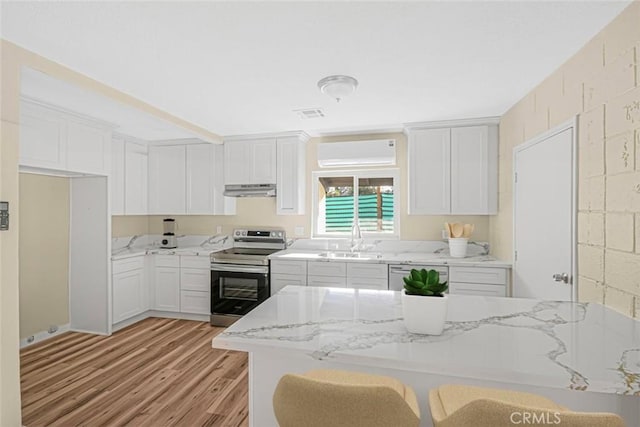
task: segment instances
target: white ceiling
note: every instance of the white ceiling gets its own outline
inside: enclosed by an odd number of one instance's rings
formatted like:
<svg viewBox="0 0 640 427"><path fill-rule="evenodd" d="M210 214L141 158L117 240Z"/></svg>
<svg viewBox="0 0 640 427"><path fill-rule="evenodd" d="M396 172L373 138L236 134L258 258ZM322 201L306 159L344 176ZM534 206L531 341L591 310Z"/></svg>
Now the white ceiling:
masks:
<svg viewBox="0 0 640 427"><path fill-rule="evenodd" d="M630 1L612 1L438 2L129 2L2 2L2 37L220 135L306 130L311 134L394 128L407 122L479 117L501 115L610 22ZM316 81L330 74L348 74L361 82L357 92L339 104L318 92ZM292 110L321 106L327 115L321 119L301 120Z"/></svg>

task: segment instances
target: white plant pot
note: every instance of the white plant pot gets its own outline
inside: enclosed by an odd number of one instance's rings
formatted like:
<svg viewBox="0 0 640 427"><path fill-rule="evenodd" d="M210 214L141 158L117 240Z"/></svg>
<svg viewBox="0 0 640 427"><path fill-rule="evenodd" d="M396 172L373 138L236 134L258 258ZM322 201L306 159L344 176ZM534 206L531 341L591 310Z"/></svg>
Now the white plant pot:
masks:
<svg viewBox="0 0 640 427"><path fill-rule="evenodd" d="M430 335L440 335L443 331L447 313L448 297L445 293L443 297L437 297L409 295L402 291L402 302L404 322L407 329L412 333Z"/></svg>

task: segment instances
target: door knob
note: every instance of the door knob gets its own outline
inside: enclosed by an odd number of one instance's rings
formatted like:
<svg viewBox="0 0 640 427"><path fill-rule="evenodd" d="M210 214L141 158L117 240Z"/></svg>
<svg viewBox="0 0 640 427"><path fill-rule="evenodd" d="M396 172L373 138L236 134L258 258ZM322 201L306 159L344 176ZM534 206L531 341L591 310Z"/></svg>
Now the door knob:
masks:
<svg viewBox="0 0 640 427"><path fill-rule="evenodd" d="M553 280L557 282L561 282L568 283L569 281L569 275L566 273L555 273L557 274L553 274Z"/></svg>

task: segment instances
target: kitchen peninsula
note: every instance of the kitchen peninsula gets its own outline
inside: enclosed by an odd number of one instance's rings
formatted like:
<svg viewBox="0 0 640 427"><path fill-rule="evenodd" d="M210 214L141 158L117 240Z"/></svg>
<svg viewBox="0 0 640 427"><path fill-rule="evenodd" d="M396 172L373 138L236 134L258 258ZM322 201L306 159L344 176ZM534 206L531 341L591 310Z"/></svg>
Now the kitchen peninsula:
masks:
<svg viewBox="0 0 640 427"><path fill-rule="evenodd" d="M284 373L295 372L301 373L314 368L334 368L390 375L412 386L419 398L423 426L431 426L427 400L428 390L445 383L471 384L533 392L544 395L573 410L616 412L630 425L640 425L640 322L624 316L601 305L524 299L451 295L445 331L440 337L409 334L403 325L400 292L359 289L288 286L246 315L213 340L213 347L249 352L249 412L251 426L276 426L271 401L275 384Z"/></svg>

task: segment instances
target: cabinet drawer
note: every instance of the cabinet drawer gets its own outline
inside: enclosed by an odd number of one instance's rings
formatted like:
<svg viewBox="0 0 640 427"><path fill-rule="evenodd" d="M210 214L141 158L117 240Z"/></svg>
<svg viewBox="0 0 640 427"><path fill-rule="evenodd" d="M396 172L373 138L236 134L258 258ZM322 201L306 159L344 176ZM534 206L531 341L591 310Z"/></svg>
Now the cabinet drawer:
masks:
<svg viewBox="0 0 640 427"><path fill-rule="evenodd" d="M369 278L378 278L380 279L384 278L386 282L388 275L388 268L387 264L376 264L354 263L347 263L347 277L353 277L360 278L364 277Z"/></svg>
<svg viewBox="0 0 640 427"><path fill-rule="evenodd" d="M364 277L353 278L355 277L347 277L347 281L346 286L350 288L368 289L387 290L388 288L388 281L386 277L382 278Z"/></svg>
<svg viewBox="0 0 640 427"><path fill-rule="evenodd" d="M173 267L178 268L180 265L180 261L179 256L173 255L155 255L155 267Z"/></svg>
<svg viewBox="0 0 640 427"><path fill-rule="evenodd" d="M469 283L455 283L451 282L449 288L449 293L455 295L465 295L488 296L506 297L506 287L502 285L473 284Z"/></svg>
<svg viewBox="0 0 640 427"><path fill-rule="evenodd" d="M210 292L210 270L185 268L180 268L180 286L181 290L200 291Z"/></svg>
<svg viewBox="0 0 640 427"><path fill-rule="evenodd" d="M272 273L271 276L270 289L271 287L270 295L274 295L276 293L281 289L286 286L290 285L301 286L307 286L307 279L306 275L299 275L277 274Z"/></svg>
<svg viewBox="0 0 640 427"><path fill-rule="evenodd" d="M144 267L145 256L144 255L113 261L112 266L112 274L114 275L125 272L134 270L143 269Z"/></svg>
<svg viewBox="0 0 640 427"><path fill-rule="evenodd" d="M309 276L327 276L346 277L346 263L342 262L321 262L309 261L307 269Z"/></svg>
<svg viewBox="0 0 640 427"><path fill-rule="evenodd" d="M307 261L290 261L272 260L270 265L271 273L276 274L284 274L306 276L307 274Z"/></svg>
<svg viewBox="0 0 640 427"><path fill-rule="evenodd" d="M180 266L183 268L204 269L209 270L211 262L210 257L206 256L180 256Z"/></svg>
<svg viewBox="0 0 640 427"><path fill-rule="evenodd" d="M210 292L190 291L182 290L180 296L180 311L184 313L203 314L210 314Z"/></svg>
<svg viewBox="0 0 640 427"><path fill-rule="evenodd" d="M453 282L476 283L481 284L491 284L506 285L507 281L507 275L506 273L507 269L501 268L475 267L450 267L450 281Z"/></svg>
<svg viewBox="0 0 640 427"><path fill-rule="evenodd" d="M333 276L335 277L327 276L313 276L309 275L307 279L307 286L330 287L346 287L346 277L341 277Z"/></svg>

